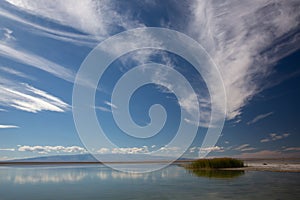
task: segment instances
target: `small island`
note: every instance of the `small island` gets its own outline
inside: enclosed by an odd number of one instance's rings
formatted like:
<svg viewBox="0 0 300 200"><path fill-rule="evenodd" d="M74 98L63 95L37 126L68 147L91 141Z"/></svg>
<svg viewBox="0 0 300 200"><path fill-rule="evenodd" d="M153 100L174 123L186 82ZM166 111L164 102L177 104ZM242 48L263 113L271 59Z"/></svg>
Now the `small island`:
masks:
<svg viewBox="0 0 300 200"><path fill-rule="evenodd" d="M217 178L233 178L238 177L244 174L244 170L242 168L245 166L243 161L241 160L236 159L232 158L213 158L211 159L198 159L191 162L187 164L183 165L187 170L195 175L200 177ZM231 169L235 169L236 170L231 170Z"/></svg>
<svg viewBox="0 0 300 200"><path fill-rule="evenodd" d="M230 158L214 158L210 159L198 159L186 165L185 164L185 168L190 169L197 169L201 170L201 169L205 170L210 169L216 169L235 168L241 168L245 166L243 161L238 159Z"/></svg>
<svg viewBox="0 0 300 200"><path fill-rule="evenodd" d="M183 164L182 166L191 171L237 171L241 170L246 171L261 171L282 172L295 172L300 173L300 163L299 158L283 159L247 159L239 160L241 159L231 158L226 157L224 158L199 159L189 162L191 163Z"/></svg>

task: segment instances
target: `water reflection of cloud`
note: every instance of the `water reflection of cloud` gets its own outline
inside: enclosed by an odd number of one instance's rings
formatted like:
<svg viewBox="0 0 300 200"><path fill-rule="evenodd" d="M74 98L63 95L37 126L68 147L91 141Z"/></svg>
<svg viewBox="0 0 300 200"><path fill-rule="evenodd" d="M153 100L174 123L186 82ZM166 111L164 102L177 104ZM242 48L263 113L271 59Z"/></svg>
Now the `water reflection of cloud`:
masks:
<svg viewBox="0 0 300 200"><path fill-rule="evenodd" d="M169 178L176 177L180 176L180 172L183 172L177 167L169 167L159 171L147 173L138 173L122 172L114 170L102 170L97 173L97 177L102 180L113 179L123 180L126 179L131 179L150 180L154 181L156 180L164 178Z"/></svg>
<svg viewBox="0 0 300 200"><path fill-rule="evenodd" d="M13 180L14 183L22 184L29 183L33 183L31 184L38 183L48 183L71 182L76 182L81 180L87 175L81 172L80 173L72 174L73 173L59 174L55 174L39 173L32 175L26 175L24 174L20 175L16 175Z"/></svg>
<svg viewBox="0 0 300 200"><path fill-rule="evenodd" d="M110 180L122 180L135 179L151 181L155 181L160 179L171 178L175 178L181 176L183 171L178 167L175 166L166 168L155 172L147 173L132 173L115 171L108 168L102 166L100 167L98 166L92 167L72 167L65 168L55 167L43 168L39 167L29 168L4 168L0 169L0 180L4 182L11 182L17 184L24 184L28 183L32 184L43 183L48 183L71 182L77 182L82 181L85 179L96 179L105 181Z"/></svg>
<svg viewBox="0 0 300 200"><path fill-rule="evenodd" d="M42 168L38 167L34 168L20 168L10 167L12 168L7 167L9 168L4 168L0 169L0 180L4 182L11 182L17 184L24 184L28 183L32 184L41 183L48 183L71 182L76 182L81 180L85 178L88 174L83 170L75 170L71 168L55 168L57 167L49 168Z"/></svg>

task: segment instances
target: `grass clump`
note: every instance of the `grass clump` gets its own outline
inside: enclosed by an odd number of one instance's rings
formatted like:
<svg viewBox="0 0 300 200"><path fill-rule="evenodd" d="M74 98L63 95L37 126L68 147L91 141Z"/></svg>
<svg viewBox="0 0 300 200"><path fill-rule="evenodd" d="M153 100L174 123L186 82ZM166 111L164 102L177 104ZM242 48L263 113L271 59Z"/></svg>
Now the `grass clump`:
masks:
<svg viewBox="0 0 300 200"><path fill-rule="evenodd" d="M230 168L239 168L244 167L244 165L243 161L237 159L231 158L215 158L211 159L199 159L194 161L187 166L187 168L192 169L213 169Z"/></svg>

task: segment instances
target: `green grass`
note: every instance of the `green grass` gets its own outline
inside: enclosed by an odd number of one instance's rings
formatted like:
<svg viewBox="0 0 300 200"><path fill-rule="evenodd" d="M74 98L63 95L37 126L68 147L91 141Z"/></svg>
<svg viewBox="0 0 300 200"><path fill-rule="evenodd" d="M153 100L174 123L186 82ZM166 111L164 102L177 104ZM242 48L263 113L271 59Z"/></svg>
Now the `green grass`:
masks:
<svg viewBox="0 0 300 200"><path fill-rule="evenodd" d="M237 159L231 158L215 158L211 159L199 159L194 161L186 166L186 168L191 169L214 169L231 168L239 168L244 167L244 165L243 161Z"/></svg>

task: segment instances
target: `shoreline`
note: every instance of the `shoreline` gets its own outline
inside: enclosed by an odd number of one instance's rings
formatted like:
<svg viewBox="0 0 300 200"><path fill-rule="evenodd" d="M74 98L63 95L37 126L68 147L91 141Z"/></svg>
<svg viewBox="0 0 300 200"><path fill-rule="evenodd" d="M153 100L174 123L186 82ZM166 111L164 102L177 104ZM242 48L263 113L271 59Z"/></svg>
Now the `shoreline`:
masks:
<svg viewBox="0 0 300 200"><path fill-rule="evenodd" d="M245 167L237 168L230 168L210 169L213 170L226 170L231 171L229 170L235 171L239 170L248 171L258 171L281 172L291 172L300 173L300 159L295 159L291 160L287 159L282 160L282 159L246 159L242 161L244 161ZM33 166L56 165L93 165L97 164L101 165L110 164L160 164L169 163L170 161L165 160L163 161L143 161L121 162L99 162L95 161L89 162L72 162L74 161L67 162L63 161L63 162L59 161L55 162L16 162L4 161L0 162L0 167L5 166ZM171 163L177 165L182 166L193 161L194 160L179 160Z"/></svg>
<svg viewBox="0 0 300 200"><path fill-rule="evenodd" d="M96 161L87 161L89 162L83 161L82 162L76 161L56 161L52 162L46 161L40 161L28 162L24 161L18 162L19 161L13 162L9 161L5 162L6 161L0 161L0 167L2 166L21 165L79 165L98 164L102 165L107 164L161 164L173 162L170 164L175 164L188 163L194 161L192 160L182 160L174 161L174 162L166 160L161 160L163 161L131 161L127 162L117 161L102 162Z"/></svg>
<svg viewBox="0 0 300 200"><path fill-rule="evenodd" d="M245 166L247 167L239 168L227 168L215 169L217 170L234 171L256 171L273 172L289 172L300 173L300 166L299 166L296 168L283 168L275 166L270 167L260 166Z"/></svg>

